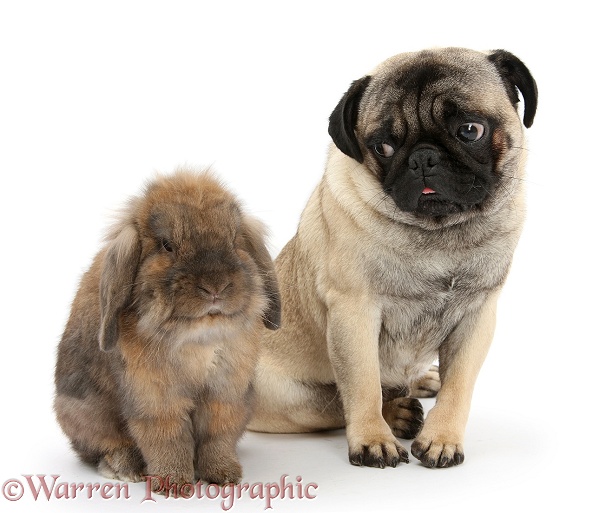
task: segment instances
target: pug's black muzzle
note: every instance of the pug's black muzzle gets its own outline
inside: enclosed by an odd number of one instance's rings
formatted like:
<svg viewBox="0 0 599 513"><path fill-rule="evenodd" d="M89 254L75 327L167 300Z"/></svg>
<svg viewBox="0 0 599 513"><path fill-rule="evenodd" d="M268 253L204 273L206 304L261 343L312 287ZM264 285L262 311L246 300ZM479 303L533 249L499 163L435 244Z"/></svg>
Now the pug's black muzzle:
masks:
<svg viewBox="0 0 599 513"><path fill-rule="evenodd" d="M443 216L468 210L481 202L488 196L490 189L490 169L474 171L463 163L453 158L445 150L428 146L417 146L399 166L396 172L391 174L393 178L392 183L387 186L386 190L401 210L427 216Z"/></svg>

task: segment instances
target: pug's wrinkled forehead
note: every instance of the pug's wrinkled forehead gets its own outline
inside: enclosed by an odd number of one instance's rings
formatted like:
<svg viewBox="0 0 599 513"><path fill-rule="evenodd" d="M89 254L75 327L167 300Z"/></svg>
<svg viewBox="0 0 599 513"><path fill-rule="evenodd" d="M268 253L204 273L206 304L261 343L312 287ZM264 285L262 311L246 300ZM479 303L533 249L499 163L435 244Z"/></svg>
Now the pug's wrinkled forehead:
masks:
<svg viewBox="0 0 599 513"><path fill-rule="evenodd" d="M360 102L358 121L361 131L365 135L389 121L390 116L397 118L396 122L414 125L422 125L433 119L439 120L460 110L464 110L482 115L501 112L509 109L510 105L518 101L517 92L515 97L510 94L513 89L507 89L499 71L484 53L465 49L449 48L450 49L428 50L394 56L380 64L370 75L369 83Z"/></svg>

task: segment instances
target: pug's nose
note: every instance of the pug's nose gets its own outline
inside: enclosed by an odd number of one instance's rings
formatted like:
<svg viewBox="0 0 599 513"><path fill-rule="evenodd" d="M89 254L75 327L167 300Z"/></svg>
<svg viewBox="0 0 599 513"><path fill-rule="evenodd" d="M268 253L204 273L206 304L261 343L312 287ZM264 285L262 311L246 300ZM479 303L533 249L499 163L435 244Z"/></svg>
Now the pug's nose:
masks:
<svg viewBox="0 0 599 513"><path fill-rule="evenodd" d="M419 172L423 175L426 176L428 172L440 162L440 156L438 151L428 148L423 148L415 151L411 154L408 160L409 169L414 172Z"/></svg>

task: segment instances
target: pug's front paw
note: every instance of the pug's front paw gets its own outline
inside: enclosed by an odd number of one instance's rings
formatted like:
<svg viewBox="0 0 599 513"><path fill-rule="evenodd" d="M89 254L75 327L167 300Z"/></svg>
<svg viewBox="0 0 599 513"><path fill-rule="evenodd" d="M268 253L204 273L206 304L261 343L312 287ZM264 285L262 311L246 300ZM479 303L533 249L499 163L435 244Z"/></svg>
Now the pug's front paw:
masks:
<svg viewBox="0 0 599 513"><path fill-rule="evenodd" d="M455 466L464 462L464 452L461 442L451 440L442 438L431 439L420 435L412 444L411 451L413 456L420 460L423 465L429 468L445 468Z"/></svg>
<svg viewBox="0 0 599 513"><path fill-rule="evenodd" d="M395 467L400 463L409 463L408 453L391 432L387 425L387 431L365 433L348 435L349 449L349 460L352 465L374 467L378 468Z"/></svg>

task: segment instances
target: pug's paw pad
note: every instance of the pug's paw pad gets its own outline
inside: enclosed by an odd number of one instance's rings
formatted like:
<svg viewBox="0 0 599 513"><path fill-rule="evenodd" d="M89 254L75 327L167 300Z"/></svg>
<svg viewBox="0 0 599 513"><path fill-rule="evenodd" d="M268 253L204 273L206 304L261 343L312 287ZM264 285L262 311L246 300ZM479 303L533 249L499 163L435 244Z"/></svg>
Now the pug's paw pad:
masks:
<svg viewBox="0 0 599 513"><path fill-rule="evenodd" d="M424 422L424 413L422 405L417 399L405 397L394 399L383 404L382 413L385 420L396 437L406 439L414 439L420 432Z"/></svg>

